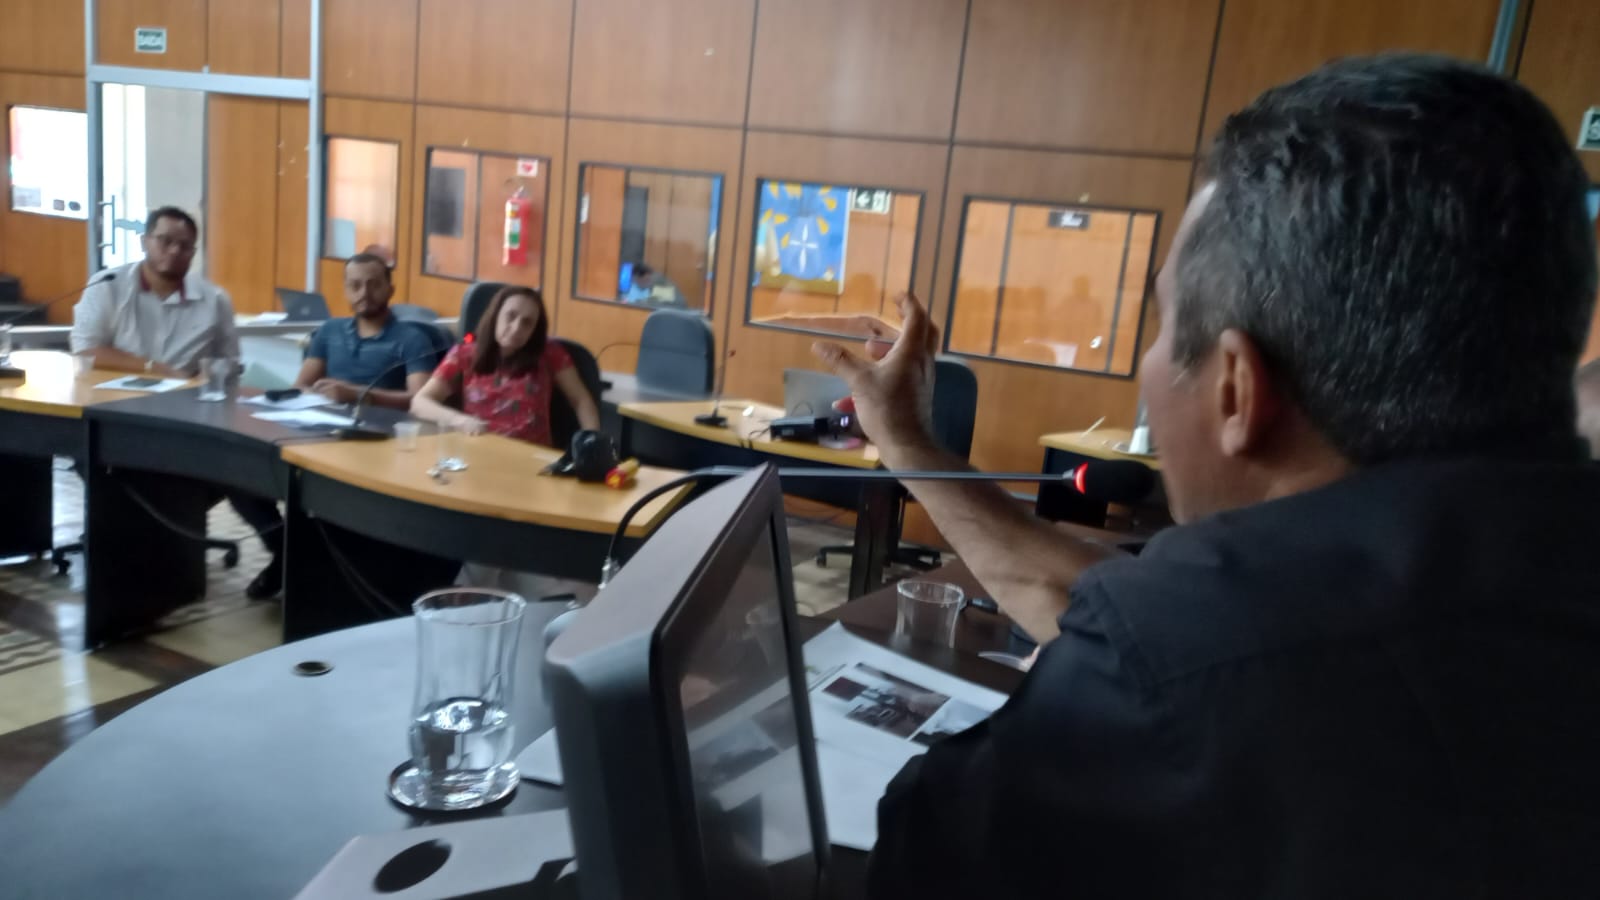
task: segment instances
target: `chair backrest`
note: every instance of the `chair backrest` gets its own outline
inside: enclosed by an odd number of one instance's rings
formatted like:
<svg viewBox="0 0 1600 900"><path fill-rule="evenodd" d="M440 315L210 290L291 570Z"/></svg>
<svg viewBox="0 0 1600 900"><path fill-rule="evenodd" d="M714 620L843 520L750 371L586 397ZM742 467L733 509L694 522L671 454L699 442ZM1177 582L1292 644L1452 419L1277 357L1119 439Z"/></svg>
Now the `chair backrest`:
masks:
<svg viewBox="0 0 1600 900"><path fill-rule="evenodd" d="M477 282L468 287L463 295L457 328L462 337L476 329L491 300L498 291L507 286L506 283L494 282Z"/></svg>
<svg viewBox="0 0 1600 900"><path fill-rule="evenodd" d="M390 312L399 319L408 321L435 322L440 318L438 312L429 308L412 304L391 304L389 308Z"/></svg>
<svg viewBox="0 0 1600 900"><path fill-rule="evenodd" d="M709 322L701 314L684 310L662 309L650 313L642 328L636 373L638 386L694 395L708 395L713 391L715 375L715 341Z"/></svg>
<svg viewBox="0 0 1600 900"><path fill-rule="evenodd" d="M399 318L402 326L420 329L428 339L435 352L432 367L436 368L457 342L456 336L446 328L432 322Z"/></svg>
<svg viewBox="0 0 1600 900"><path fill-rule="evenodd" d="M946 450L964 459L969 458L973 439L978 398L978 386L975 374L964 362L956 358L940 356L935 360L935 380L932 402L932 425L935 437Z"/></svg>
<svg viewBox="0 0 1600 900"><path fill-rule="evenodd" d="M595 357L584 345L568 339L553 337L549 339L559 343L572 359L575 368L598 408L602 391L600 369ZM558 388L553 390L550 402L551 434L555 448L565 451L570 445L572 436L581 429L576 412Z"/></svg>

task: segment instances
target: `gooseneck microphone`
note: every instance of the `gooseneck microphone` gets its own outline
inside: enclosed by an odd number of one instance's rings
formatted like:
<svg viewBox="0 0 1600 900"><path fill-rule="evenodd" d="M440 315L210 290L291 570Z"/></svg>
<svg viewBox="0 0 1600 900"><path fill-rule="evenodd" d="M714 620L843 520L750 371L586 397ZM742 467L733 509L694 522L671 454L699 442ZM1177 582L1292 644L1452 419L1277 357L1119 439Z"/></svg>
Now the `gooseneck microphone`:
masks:
<svg viewBox="0 0 1600 900"><path fill-rule="evenodd" d="M107 270L96 274L84 284L69 291L40 303L28 304L28 308L15 312L8 316L0 319L0 326L8 325L24 317L36 314L42 310L47 310L57 303L75 296L93 286L114 280L117 270ZM0 359L0 378L26 380L26 370L8 365L8 359Z"/></svg>
<svg viewBox="0 0 1600 900"><path fill-rule="evenodd" d="M710 413L698 415L693 419L696 424L714 427L725 427L728 423L727 417L720 415L720 405L727 375L728 363L736 354L736 349L729 349L724 356L721 370L718 374L716 389L714 395L713 409Z"/></svg>
<svg viewBox="0 0 1600 900"><path fill-rule="evenodd" d="M419 354L396 362L385 368L362 389L352 407L350 425L336 428L331 433L337 440L379 441L393 437L387 429L364 427L361 420L361 410L372 390L393 371L407 367L416 362L433 359L439 355L437 351L431 351L427 354Z"/></svg>
<svg viewBox="0 0 1600 900"><path fill-rule="evenodd" d="M1094 460L1060 473L1016 472L992 473L968 470L870 470L818 467L775 467L780 479L822 479L856 481L952 481L975 482L1024 482L1065 485L1091 499L1108 503L1133 503L1144 499L1155 488L1156 476L1146 465L1132 460ZM738 466L713 466L692 471L646 492L622 516L611 538L602 566L600 584L603 588L620 568L623 561L619 555L622 540L633 517L657 497L687 484L697 484L706 480L732 478L745 474L751 468Z"/></svg>

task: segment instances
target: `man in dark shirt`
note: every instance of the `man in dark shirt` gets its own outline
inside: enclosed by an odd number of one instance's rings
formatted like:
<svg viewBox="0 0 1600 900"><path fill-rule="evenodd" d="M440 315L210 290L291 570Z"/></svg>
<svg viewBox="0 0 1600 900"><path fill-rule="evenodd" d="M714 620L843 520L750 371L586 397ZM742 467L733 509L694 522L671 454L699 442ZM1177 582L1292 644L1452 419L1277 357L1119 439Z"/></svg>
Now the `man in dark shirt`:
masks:
<svg viewBox="0 0 1600 900"><path fill-rule="evenodd" d="M880 897L1528 898L1600 897L1600 558L1600 480L1575 433L1573 379L1596 293L1595 249L1583 202L1586 177L1559 122L1524 88L1477 67L1436 57L1389 56L1341 61L1267 93L1225 122L1157 285L1162 327L1143 360L1142 384L1177 527L1156 537L1138 558L1119 558L1054 531L984 484L908 483L987 590L1046 646L1020 689L988 722L939 744L900 773L882 801L870 889ZM927 433L927 406L937 334L917 302L904 300L905 329L892 347L869 343L870 363L833 344L816 348L851 383L859 416L891 468L956 468Z"/></svg>
<svg viewBox="0 0 1600 900"><path fill-rule="evenodd" d="M368 403L404 410L409 408L411 397L425 385L434 367L436 349L419 324L400 321L388 308L394 292L389 262L373 253L353 255L345 265L345 292L354 316L326 321L313 333L295 386L306 391L316 391L339 403L354 403L369 385L376 385L366 394Z"/></svg>

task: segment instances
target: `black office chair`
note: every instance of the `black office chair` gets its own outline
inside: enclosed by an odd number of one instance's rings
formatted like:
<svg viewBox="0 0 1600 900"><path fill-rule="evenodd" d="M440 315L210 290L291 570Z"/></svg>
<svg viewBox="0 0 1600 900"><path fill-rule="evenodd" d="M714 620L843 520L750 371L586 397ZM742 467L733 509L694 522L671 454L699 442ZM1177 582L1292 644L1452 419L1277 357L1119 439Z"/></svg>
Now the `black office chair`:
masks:
<svg viewBox="0 0 1600 900"><path fill-rule="evenodd" d="M551 430L552 440L556 448L564 450L570 446L573 435L581 429L576 412L561 391L557 388L551 395ZM600 369L595 356L583 345L571 340L560 338L549 338L561 344L571 358L583 383L598 406L602 390Z"/></svg>
<svg viewBox="0 0 1600 900"><path fill-rule="evenodd" d="M52 548L50 555L51 562L59 576L64 576L69 572L71 563L66 557L70 554L85 552L84 538L80 533L79 540ZM223 563L225 568L231 569L236 567L240 561L241 551L237 541L207 538L203 543L206 550L219 550L223 552ZM75 464L74 468L81 477L83 473Z"/></svg>
<svg viewBox="0 0 1600 900"><path fill-rule="evenodd" d="M646 319L641 333L636 375L638 386L691 395L708 396L713 390L716 368L714 335L707 319L698 313L682 310L662 309L651 313Z"/></svg>
<svg viewBox="0 0 1600 900"><path fill-rule="evenodd" d="M460 309L457 329L462 337L475 330L495 294L508 284L499 282L477 282L468 287L464 293Z"/></svg>
<svg viewBox="0 0 1600 900"><path fill-rule="evenodd" d="M975 427L978 387L976 376L964 362L952 357L938 357L935 364L935 382L933 394L932 425L934 436L943 448L964 460L970 456ZM899 490L899 512L894 534L894 546L887 556L888 562L925 570L936 568L943 562L941 552L936 548L900 542L908 494L902 486ZM826 566L828 554L849 554L854 547L848 545L830 545L820 549L816 558L818 566Z"/></svg>
<svg viewBox="0 0 1600 900"><path fill-rule="evenodd" d="M459 341L457 337L446 328L429 321L400 319L400 321L409 327L420 329L427 337L435 352L432 366L436 368L455 345Z"/></svg>

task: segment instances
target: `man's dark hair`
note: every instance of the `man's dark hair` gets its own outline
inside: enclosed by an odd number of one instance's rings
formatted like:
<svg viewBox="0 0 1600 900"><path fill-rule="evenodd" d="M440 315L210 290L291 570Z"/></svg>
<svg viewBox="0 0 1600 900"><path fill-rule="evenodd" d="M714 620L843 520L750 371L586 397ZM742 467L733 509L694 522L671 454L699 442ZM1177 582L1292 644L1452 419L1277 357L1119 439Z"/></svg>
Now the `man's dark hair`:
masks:
<svg viewBox="0 0 1600 900"><path fill-rule="evenodd" d="M347 270L351 265L362 264L377 264L383 272L386 280L392 283L392 271L388 261L384 258L372 253L362 252L349 257L344 264Z"/></svg>
<svg viewBox="0 0 1600 900"><path fill-rule="evenodd" d="M1223 329L1238 328L1257 344L1278 383L1341 455L1358 464L1573 435L1573 375L1591 319L1596 291L1595 240L1585 207L1586 175L1556 118L1527 89L1478 66L1441 57L1398 54L1341 60L1264 94L1225 121L1208 157L1214 192L1178 258L1173 358L1186 367L1204 358Z"/></svg>
<svg viewBox="0 0 1600 900"><path fill-rule="evenodd" d="M145 225L145 234L153 234L161 219L171 219L179 221L186 225L190 231L193 238L198 240L199 236L197 224L193 217L183 210L174 206L162 206L149 213Z"/></svg>

